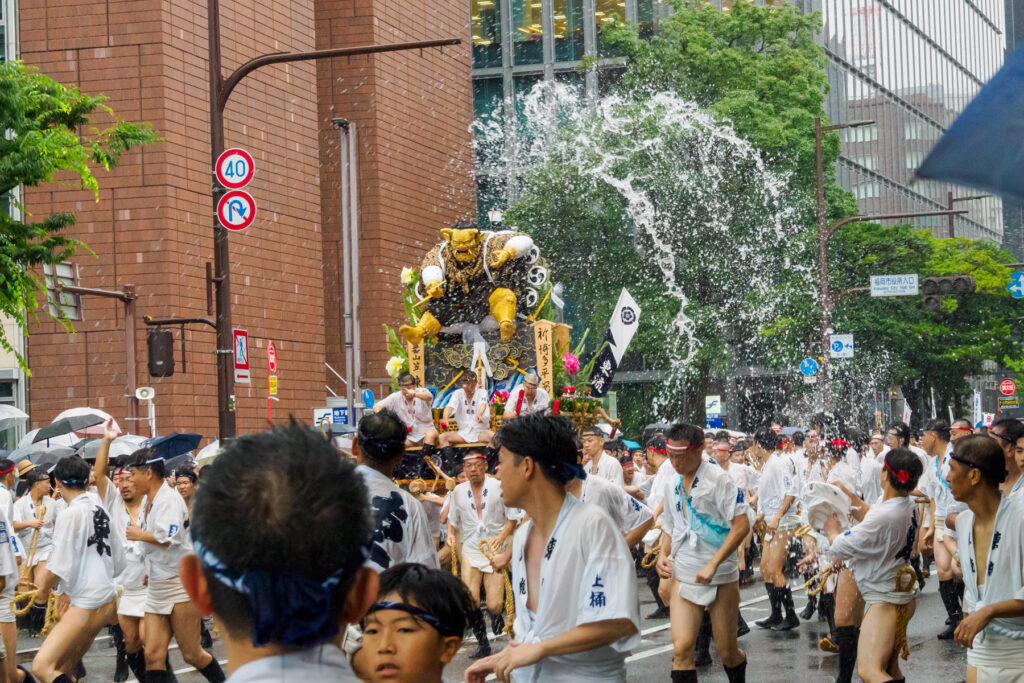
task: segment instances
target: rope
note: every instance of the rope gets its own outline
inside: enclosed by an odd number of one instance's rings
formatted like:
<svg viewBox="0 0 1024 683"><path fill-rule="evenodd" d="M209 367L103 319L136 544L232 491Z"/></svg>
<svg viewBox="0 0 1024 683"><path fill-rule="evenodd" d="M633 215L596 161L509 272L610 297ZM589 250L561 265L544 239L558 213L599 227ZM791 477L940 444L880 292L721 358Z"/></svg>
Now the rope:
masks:
<svg viewBox="0 0 1024 683"><path fill-rule="evenodd" d="M456 578L460 578L458 563L458 559L460 550L460 546L457 534L456 533L454 544L450 547L451 569L453 574Z"/></svg>
<svg viewBox="0 0 1024 683"><path fill-rule="evenodd" d="M816 596L824 590L827 584L827 580L834 574L834 570L832 566L825 567L825 569L811 577L805 584L806 593L808 597ZM811 587L817 583L816 587Z"/></svg>
<svg viewBox="0 0 1024 683"><path fill-rule="evenodd" d="M515 616L514 595L508 571L507 568L502 570L505 596L505 622L504 632L508 634L510 639L514 639L514 624ZM492 559L494 555L494 551L484 539L479 542L479 547L481 551L488 560Z"/></svg>
<svg viewBox="0 0 1024 683"><path fill-rule="evenodd" d="M38 588L32 583L32 589L22 592L18 592L10 602L10 609L17 616L22 616L28 613L35 603L35 598L38 593ZM46 605L45 621L41 634L46 637L60 618L59 605L59 599L55 592L51 590ZM24 601L24 607L19 606Z"/></svg>
<svg viewBox="0 0 1024 683"><path fill-rule="evenodd" d="M759 541L763 543L765 537L768 531L767 523L762 519L757 521L756 521L753 527L753 530L758 537Z"/></svg>
<svg viewBox="0 0 1024 683"><path fill-rule="evenodd" d="M656 564L658 555L660 551L660 542L658 542L651 551L648 551L641 560L641 567L645 569L652 567ZM660 523L656 523L652 529L661 529Z"/></svg>
<svg viewBox="0 0 1024 683"><path fill-rule="evenodd" d="M908 605L897 605L897 625L894 649L902 659L906 660L909 656L909 647L906 632L910 617L909 614ZM895 592L911 592L917 580L915 571L909 566L905 565L898 570L895 579ZM908 583L905 579L909 579Z"/></svg>

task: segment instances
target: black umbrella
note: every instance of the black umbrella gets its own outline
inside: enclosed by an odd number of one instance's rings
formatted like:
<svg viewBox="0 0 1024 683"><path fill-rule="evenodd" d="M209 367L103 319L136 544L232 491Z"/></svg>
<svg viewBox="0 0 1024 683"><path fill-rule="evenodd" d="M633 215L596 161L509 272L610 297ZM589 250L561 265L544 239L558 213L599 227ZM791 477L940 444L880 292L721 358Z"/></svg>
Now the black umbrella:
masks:
<svg viewBox="0 0 1024 683"><path fill-rule="evenodd" d="M70 448L64 447L54 447L52 448L43 450L33 453L30 459L32 463L44 471L64 457L75 454L75 451Z"/></svg>
<svg viewBox="0 0 1024 683"><path fill-rule="evenodd" d="M104 422L106 418L93 414L87 414L68 417L57 421L39 430L32 442L35 443L48 439L88 428Z"/></svg>
<svg viewBox="0 0 1024 683"><path fill-rule="evenodd" d="M202 435L194 433L176 433L154 438L149 440L146 445L151 448L161 457L166 460L170 459L188 452L196 448L201 440Z"/></svg>

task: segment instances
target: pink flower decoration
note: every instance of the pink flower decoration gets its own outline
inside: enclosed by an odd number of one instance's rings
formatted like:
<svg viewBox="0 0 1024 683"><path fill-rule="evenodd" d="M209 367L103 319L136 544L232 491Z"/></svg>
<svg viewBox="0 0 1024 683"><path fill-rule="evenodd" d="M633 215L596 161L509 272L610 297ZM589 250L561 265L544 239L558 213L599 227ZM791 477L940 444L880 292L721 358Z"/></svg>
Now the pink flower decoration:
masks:
<svg viewBox="0 0 1024 683"><path fill-rule="evenodd" d="M563 368L567 374L571 376L576 374L580 368L579 359L571 353L567 353L561 357L563 364Z"/></svg>

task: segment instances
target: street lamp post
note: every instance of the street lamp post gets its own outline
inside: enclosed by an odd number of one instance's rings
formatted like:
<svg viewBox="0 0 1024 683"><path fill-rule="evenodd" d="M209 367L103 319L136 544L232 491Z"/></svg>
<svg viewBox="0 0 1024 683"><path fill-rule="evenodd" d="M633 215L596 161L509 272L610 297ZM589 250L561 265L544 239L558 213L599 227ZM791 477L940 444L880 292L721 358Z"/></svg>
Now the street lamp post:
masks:
<svg viewBox="0 0 1024 683"><path fill-rule="evenodd" d="M363 55L461 44L461 39L447 39L288 53L276 53L261 55L241 65L225 79L222 74L219 17L219 0L208 0L208 25L210 102L211 175L215 175L215 167L218 158L225 148L224 113L230 95L239 82L251 72L268 65L344 56ZM217 359L219 436L222 441L233 438L236 434L233 355L228 232L216 218L217 205L225 189L213 181L212 203L214 220L214 273L209 278L215 286L216 318L216 352Z"/></svg>
<svg viewBox="0 0 1024 683"><path fill-rule="evenodd" d="M832 312L838 301L850 294L866 290L859 287L847 290L834 297L830 294L827 252L828 244L837 230L847 224L853 222L925 217L945 215L951 216L968 213L964 210L944 210L882 214L878 215L860 215L842 218L830 226L826 225L824 186L823 153L823 132L872 124L874 121L860 121L822 126L820 117L815 117L815 146L817 194L817 238L819 265L818 291L821 308L819 335L821 360L820 379L824 411L829 412L834 411L834 399L831 389L830 366L830 341Z"/></svg>
<svg viewBox="0 0 1024 683"><path fill-rule="evenodd" d="M947 192L947 208L950 210L954 210L954 203L983 199L991 197L992 195L986 194L961 197L954 197L951 190ZM950 214L948 222L948 238L953 239L955 236L954 223L954 214Z"/></svg>

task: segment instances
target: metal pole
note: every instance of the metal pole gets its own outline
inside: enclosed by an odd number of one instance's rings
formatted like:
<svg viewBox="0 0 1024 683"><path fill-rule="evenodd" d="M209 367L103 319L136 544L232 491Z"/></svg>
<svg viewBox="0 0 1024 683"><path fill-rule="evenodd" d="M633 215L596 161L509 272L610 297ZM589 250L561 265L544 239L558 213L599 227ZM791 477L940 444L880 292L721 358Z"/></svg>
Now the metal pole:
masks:
<svg viewBox="0 0 1024 683"><path fill-rule="evenodd" d="M948 237L951 239L955 237L954 216L955 215L951 214L948 217ZM953 193L951 190L947 192L947 209L952 211L954 207Z"/></svg>
<svg viewBox="0 0 1024 683"><path fill-rule="evenodd" d="M349 230L351 262L351 281L353 360L352 389L353 393L361 388L361 337L360 314L360 285L358 196L357 131L356 124L350 123L348 133L348 151L349 155L348 172L349 190L348 194L349 204ZM349 406L354 421L350 424L355 425L354 406Z"/></svg>
<svg viewBox="0 0 1024 683"><path fill-rule="evenodd" d="M137 297L134 284L123 285L125 324L126 379L126 395L128 402L128 416L134 422L138 417L138 400L135 395L137 384L135 335L136 337L135 314L135 305Z"/></svg>
<svg viewBox="0 0 1024 683"><path fill-rule="evenodd" d="M829 346L829 332L831 312L831 305L828 279L829 275L827 252L829 233L826 225L823 158L823 135L820 117L815 117L816 200L817 208L817 234L819 266L818 281L819 297L821 304L821 316L819 332L820 350L822 360L820 370L820 377L823 407L827 412L832 409L832 399L829 372L830 351Z"/></svg>
<svg viewBox="0 0 1024 683"><path fill-rule="evenodd" d="M349 135L349 123L343 119L335 119L334 123L339 129L340 188L341 196L342 232L343 296L343 315L345 342L345 358L346 380L345 393L349 424L354 424L352 417L354 409L354 353L352 301L353 262L349 239L350 221L349 205L351 201L348 175L351 171L348 149L350 144Z"/></svg>
<svg viewBox="0 0 1024 683"><path fill-rule="evenodd" d="M216 218L216 208L224 190L211 176L212 194L212 210L214 233L214 274L216 313L216 353L218 381L218 429L220 441L225 442L235 437L236 425L234 407L233 340L231 313L228 234ZM221 70L221 53L219 19L219 0L208 0L208 25L210 96L211 175L225 144L222 97L221 93L224 83Z"/></svg>

